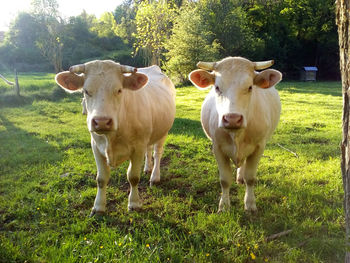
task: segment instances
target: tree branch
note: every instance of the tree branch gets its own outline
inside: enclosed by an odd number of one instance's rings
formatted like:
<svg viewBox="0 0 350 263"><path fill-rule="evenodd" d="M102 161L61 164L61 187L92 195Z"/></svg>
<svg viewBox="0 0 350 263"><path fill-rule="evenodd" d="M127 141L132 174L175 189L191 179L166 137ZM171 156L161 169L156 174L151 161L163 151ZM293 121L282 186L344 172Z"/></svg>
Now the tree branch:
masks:
<svg viewBox="0 0 350 263"><path fill-rule="evenodd" d="M287 151L291 153L297 158L299 158L298 154L283 146L278 143L277 144L278 146Z"/></svg>
<svg viewBox="0 0 350 263"><path fill-rule="evenodd" d="M268 236L265 240L266 242L270 242L271 241L287 235L293 231L290 229L279 233Z"/></svg>
<svg viewBox="0 0 350 263"><path fill-rule="evenodd" d="M4 77L0 74L0 78L4 80L8 85L14 86L16 84L14 83L9 81Z"/></svg>

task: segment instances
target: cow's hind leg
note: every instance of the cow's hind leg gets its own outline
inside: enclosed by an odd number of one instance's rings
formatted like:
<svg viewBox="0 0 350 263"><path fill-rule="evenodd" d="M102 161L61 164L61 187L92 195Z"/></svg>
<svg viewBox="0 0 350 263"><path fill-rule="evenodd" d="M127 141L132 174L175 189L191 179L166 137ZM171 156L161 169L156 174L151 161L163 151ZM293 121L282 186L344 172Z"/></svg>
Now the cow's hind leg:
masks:
<svg viewBox="0 0 350 263"><path fill-rule="evenodd" d="M145 156L145 161L144 172L147 173L151 173L152 171L153 162L152 161L152 151L153 145L148 145L147 148Z"/></svg>
<svg viewBox="0 0 350 263"><path fill-rule="evenodd" d="M245 167L246 161L244 161L242 165L237 170L236 182L239 184L244 184L244 177Z"/></svg>
<svg viewBox="0 0 350 263"><path fill-rule="evenodd" d="M154 164L152 172L150 179L150 186L160 182L160 164L161 158L163 154L163 146L167 136L167 134L154 144L154 152L153 156L154 160Z"/></svg>
<svg viewBox="0 0 350 263"><path fill-rule="evenodd" d="M94 145L92 145L92 148L94 155L97 167L97 193L92 210L90 216L92 216L96 214L104 214L106 209L106 191L110 176L110 169L108 165L107 164L106 158L101 155Z"/></svg>
<svg viewBox="0 0 350 263"><path fill-rule="evenodd" d="M246 186L246 190L244 200L245 210L249 211L254 212L257 210L254 191L254 186L256 181L256 177L257 169L259 161L264 149L262 148L258 148L254 153L247 158L245 163L243 167L242 167L244 172L243 175L244 181Z"/></svg>
<svg viewBox="0 0 350 263"><path fill-rule="evenodd" d="M139 198L138 184L140 180L140 176L144 159L144 152L135 152L132 156L130 162L127 173L127 178L130 185L130 192L128 200L128 207L129 211L133 210L137 210L141 208L142 204L141 203L140 196Z"/></svg>
<svg viewBox="0 0 350 263"><path fill-rule="evenodd" d="M220 182L222 191L221 199L220 199L218 212L221 212L229 209L230 207L230 200L229 191L233 180L232 167L229 157L224 154L220 149L217 149L214 145L214 152L218 165L220 178Z"/></svg>

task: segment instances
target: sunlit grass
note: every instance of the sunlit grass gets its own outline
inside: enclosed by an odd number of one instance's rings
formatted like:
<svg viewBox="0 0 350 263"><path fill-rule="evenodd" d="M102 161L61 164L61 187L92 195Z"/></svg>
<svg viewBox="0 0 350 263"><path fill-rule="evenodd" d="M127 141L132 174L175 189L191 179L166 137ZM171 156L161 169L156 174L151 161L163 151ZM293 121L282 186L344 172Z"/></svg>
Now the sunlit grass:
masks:
<svg viewBox="0 0 350 263"><path fill-rule="evenodd" d="M96 170L85 119L81 114L80 96L59 93L55 86L52 74L19 75L22 98L17 100L12 89L0 81L0 262L148 262L341 262L343 258L344 219L342 205L343 193L340 170L340 153L342 101L340 83L329 82L315 83L285 82L278 86L282 102L282 112L280 124L267 146L259 166L256 192L258 211L256 215L245 214L243 207L244 188L233 184L231 188L231 211L217 215L220 188L216 163L211 150L211 144L204 134L199 120L201 103L207 93L191 87L177 88L177 116L167 141L161 169L161 185L152 188L148 188L149 177L143 175L140 184L140 193L144 204L141 212L127 213L128 184L126 178L126 163L113 171L107 194L108 215L102 218L88 218L96 192L95 174ZM288 235L266 243L266 237L289 229L293 231Z"/></svg>

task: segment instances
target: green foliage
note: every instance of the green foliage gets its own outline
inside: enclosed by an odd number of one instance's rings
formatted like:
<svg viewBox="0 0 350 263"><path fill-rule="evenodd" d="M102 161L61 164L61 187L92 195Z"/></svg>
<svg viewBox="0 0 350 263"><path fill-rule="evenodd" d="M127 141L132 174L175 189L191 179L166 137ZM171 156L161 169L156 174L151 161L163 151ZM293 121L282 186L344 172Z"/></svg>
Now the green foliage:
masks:
<svg viewBox="0 0 350 263"><path fill-rule="evenodd" d="M83 59L93 58L101 56L103 52L95 43L97 42L96 39L98 39L95 33L91 32L90 28L92 28L96 19L94 15L88 15L85 11L77 17L71 17L64 27L64 32L62 38L62 42L64 43L63 54L63 67L66 69L73 65L81 63Z"/></svg>
<svg viewBox="0 0 350 263"><path fill-rule="evenodd" d="M36 0L32 2L35 7L32 12L19 14L6 34L6 40L0 45L0 67L5 69L17 67L20 71L39 63L45 67L50 62L56 71L60 68L60 56L64 67L94 59L109 57L111 53L121 53L130 52L128 57L119 58L135 66L146 66L150 64L157 64L165 68L175 81L186 81L188 72L194 69L199 59L207 61L219 59L229 56L242 56L254 60L275 59L276 68L283 72L285 78L292 79L299 78L300 70L303 66L318 66L318 79L339 79L339 71L338 40L333 0L219 0L185 1L179 0L157 1L126 0L116 8L113 14L105 13L100 19L86 13L64 20L60 19L57 12L57 0Z"/></svg>
<svg viewBox="0 0 350 263"><path fill-rule="evenodd" d="M339 70L338 39L335 21L334 1L330 0L290 0L286 1L280 0L274 1L270 0L268 1L255 1L246 7L250 26L255 33L263 39L265 43L264 56L274 58L279 68L288 74L287 77L294 78L298 76L301 67L311 65L319 67L318 75L322 78L334 78L339 76Z"/></svg>
<svg viewBox="0 0 350 263"><path fill-rule="evenodd" d="M132 4L133 0L125 0L122 4L117 7L114 13L114 14L117 24L116 32L118 36L122 38L125 43L131 47L133 46L133 44L136 40L135 41L136 29L135 21L136 11L136 6Z"/></svg>
<svg viewBox="0 0 350 263"><path fill-rule="evenodd" d="M37 30L40 26L38 22L35 17L28 13L19 13L15 20L11 23L9 32L6 35L5 41L0 45L0 51L1 63L13 69L16 64L24 63L30 61L34 64L45 63L45 59L41 55L40 51L34 42L39 38L40 30Z"/></svg>
<svg viewBox="0 0 350 263"><path fill-rule="evenodd" d="M160 65L161 56L164 51L164 44L167 38L170 36L170 32L175 15L175 8L168 4L164 1L154 1L150 3L146 2L142 2L138 7L135 19L136 27L136 31L135 39L136 37L135 50L136 54L141 48L144 53L146 58L149 62L146 64L153 64Z"/></svg>
<svg viewBox="0 0 350 263"><path fill-rule="evenodd" d="M186 80L189 73L196 67L196 63L201 60L208 61L214 61L219 59L219 54L220 46L217 42L217 40L213 40L213 33L210 32L204 18L200 14L197 7L193 4L189 4L179 9L179 14L176 18L174 24L171 37L165 42L165 47L168 51L166 55L167 62L165 67L168 73L176 83L182 83Z"/></svg>
<svg viewBox="0 0 350 263"><path fill-rule="evenodd" d="M214 36L222 46L221 55L225 57L228 56L237 56L237 55L246 57L255 58L259 53L263 52L264 41L260 38L254 35L252 28L248 26L247 20L248 20L246 12L241 6L241 4L231 0L205 0L199 2L199 10L200 14L206 22L211 32L213 32Z"/></svg>
<svg viewBox="0 0 350 263"><path fill-rule="evenodd" d="M61 33L63 30L63 24L58 15L58 5L56 0L35 0L32 2L33 14L35 16L40 29L38 37L35 41L36 46L38 47L41 52L42 56L46 58L51 64L53 66L56 73L62 71L62 52L63 44L60 40Z"/></svg>
<svg viewBox="0 0 350 263"><path fill-rule="evenodd" d="M116 33L117 25L113 15L111 12L106 12L102 14L99 20L94 23L95 25L90 29L91 31L96 33L98 37L103 38L112 38L116 36Z"/></svg>
<svg viewBox="0 0 350 263"><path fill-rule="evenodd" d="M80 94L57 96L52 74L19 75L24 102L0 100L0 262L238 262L342 262L344 257L344 218L342 205L343 191L339 164L341 132L341 84L337 82L298 83L294 82L281 82L278 87L282 103L282 113L279 126L269 142L259 165L256 191L258 213L253 215L245 213L243 208L244 188L234 183L231 188L231 210L217 215L220 188L217 167L209 141L203 133L199 119L200 107L207 92L200 91L192 87L177 88L177 113L175 122L167 140L161 166L161 184L155 187L148 187L149 175L141 175L140 192L143 203L143 211L127 213L128 183L126 179L127 163L113 170L107 193L107 216L100 218L88 218L96 192L96 168L90 145L90 137L86 127L86 117L81 115ZM8 86L0 82L0 97L10 99L14 91ZM289 229L293 230L290 234L268 242L264 240L269 236ZM297 156L279 146L284 147L294 152ZM6 78L13 79L12 75L5 74Z"/></svg>

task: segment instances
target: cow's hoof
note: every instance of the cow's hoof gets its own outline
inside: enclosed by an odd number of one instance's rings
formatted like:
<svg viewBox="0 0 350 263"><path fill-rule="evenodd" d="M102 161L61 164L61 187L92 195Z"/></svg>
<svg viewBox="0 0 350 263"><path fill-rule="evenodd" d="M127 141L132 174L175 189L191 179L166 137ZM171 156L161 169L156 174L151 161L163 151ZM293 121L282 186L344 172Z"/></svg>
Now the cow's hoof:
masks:
<svg viewBox="0 0 350 263"><path fill-rule="evenodd" d="M219 208L217 212L219 214L225 212L225 209L223 209Z"/></svg>
<svg viewBox="0 0 350 263"><path fill-rule="evenodd" d="M258 210L257 209L256 205L255 204L250 206L245 206L245 210L247 213L256 214Z"/></svg>
<svg viewBox="0 0 350 263"><path fill-rule="evenodd" d="M230 199L226 196L227 197L222 196L220 199L218 211L218 213L225 212L230 210Z"/></svg>
<svg viewBox="0 0 350 263"><path fill-rule="evenodd" d="M150 187L155 186L160 184L160 180L154 180L150 181Z"/></svg>
<svg viewBox="0 0 350 263"><path fill-rule="evenodd" d="M242 185L244 184L244 179L242 178L237 178L237 181L236 179L237 184Z"/></svg>
<svg viewBox="0 0 350 263"><path fill-rule="evenodd" d="M147 175L152 173L152 169L145 169L144 171L144 175L145 173Z"/></svg>
<svg viewBox="0 0 350 263"><path fill-rule="evenodd" d="M105 211L97 211L94 209L93 208L89 216L89 217L100 216L104 216L106 214Z"/></svg>
<svg viewBox="0 0 350 263"><path fill-rule="evenodd" d="M142 205L140 204L132 203L134 204L129 204L128 207L128 211L130 212L137 211L135 212L141 211L142 207Z"/></svg>

